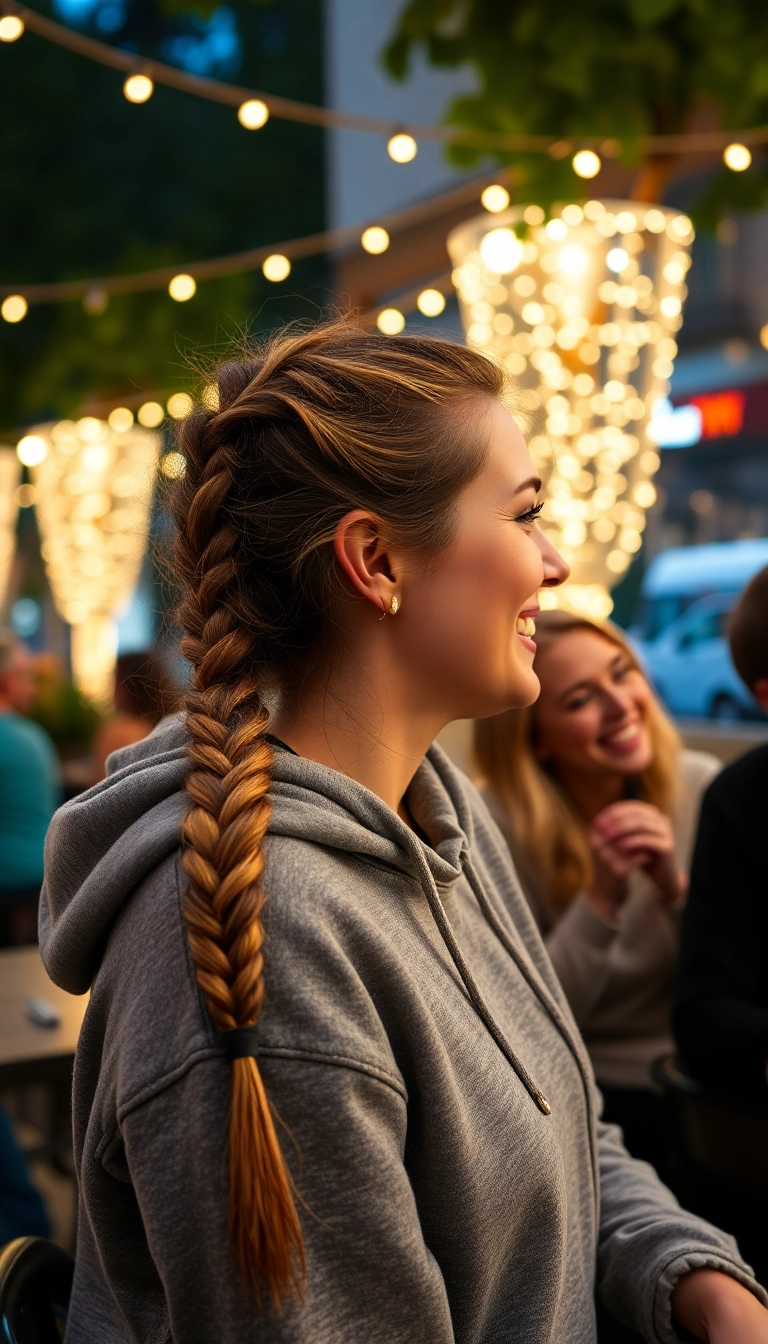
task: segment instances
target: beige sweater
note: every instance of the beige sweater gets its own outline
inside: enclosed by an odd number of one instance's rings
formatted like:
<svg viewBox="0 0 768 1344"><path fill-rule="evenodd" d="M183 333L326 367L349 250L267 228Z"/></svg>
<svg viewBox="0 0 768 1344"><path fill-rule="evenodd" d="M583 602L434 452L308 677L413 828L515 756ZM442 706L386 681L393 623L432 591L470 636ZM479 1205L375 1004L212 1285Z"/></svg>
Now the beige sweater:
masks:
<svg viewBox="0 0 768 1344"><path fill-rule="evenodd" d="M510 847L524 891L544 937L547 949L590 1053L598 1082L605 1086L642 1089L651 1085L650 1068L654 1060L673 1048L670 1021L677 956L680 908L663 905L655 885L641 871L631 875L629 895L614 922L607 922L595 913L584 893L578 894L559 919L533 868L516 845L511 822L497 795L487 787L482 794ZM708 754L685 750L680 763L681 784L674 826L677 860L683 872L689 871L702 794L720 767L720 761Z"/></svg>

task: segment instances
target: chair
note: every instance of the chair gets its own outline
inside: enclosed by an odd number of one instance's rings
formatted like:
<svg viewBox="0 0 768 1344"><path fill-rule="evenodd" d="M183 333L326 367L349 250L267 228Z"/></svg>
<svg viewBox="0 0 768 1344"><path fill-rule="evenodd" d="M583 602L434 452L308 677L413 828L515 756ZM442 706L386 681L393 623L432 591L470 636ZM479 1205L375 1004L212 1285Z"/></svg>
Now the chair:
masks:
<svg viewBox="0 0 768 1344"><path fill-rule="evenodd" d="M754 1195L768 1195L768 1107L765 1103L722 1088L703 1083L690 1076L672 1055L655 1062L652 1075L673 1103L688 1160L704 1171Z"/></svg>
<svg viewBox="0 0 768 1344"><path fill-rule="evenodd" d="M0 1339L5 1344L62 1344L74 1270L74 1259L69 1253L44 1238L26 1237L12 1241L0 1249Z"/></svg>

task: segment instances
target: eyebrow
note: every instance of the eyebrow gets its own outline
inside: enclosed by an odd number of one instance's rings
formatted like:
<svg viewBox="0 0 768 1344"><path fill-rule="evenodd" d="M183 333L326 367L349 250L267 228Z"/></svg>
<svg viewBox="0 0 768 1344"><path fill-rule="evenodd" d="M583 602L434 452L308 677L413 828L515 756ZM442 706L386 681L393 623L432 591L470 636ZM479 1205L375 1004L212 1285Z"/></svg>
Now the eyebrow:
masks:
<svg viewBox="0 0 768 1344"><path fill-rule="evenodd" d="M558 696L558 702L563 702L577 691L592 684L588 679L573 684ZM609 665L611 671L628 656L622 650L618 650L616 654L612 659Z"/></svg>
<svg viewBox="0 0 768 1344"><path fill-rule="evenodd" d="M542 482L539 477L533 476L526 480L517 487L513 493L516 495L532 487L537 494L542 488Z"/></svg>

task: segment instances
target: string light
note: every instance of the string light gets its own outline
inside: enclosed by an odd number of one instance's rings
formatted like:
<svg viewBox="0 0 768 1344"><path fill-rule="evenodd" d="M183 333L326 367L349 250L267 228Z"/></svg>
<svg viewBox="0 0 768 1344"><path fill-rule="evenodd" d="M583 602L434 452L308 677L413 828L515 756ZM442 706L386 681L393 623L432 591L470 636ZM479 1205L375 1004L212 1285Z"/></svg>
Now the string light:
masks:
<svg viewBox="0 0 768 1344"><path fill-rule="evenodd" d="M130 103L141 104L147 102L151 97L154 91L154 83L149 77L143 74L135 74L128 77L125 81L123 87L124 96Z"/></svg>
<svg viewBox="0 0 768 1344"><path fill-rule="evenodd" d="M498 213L506 209L510 203L510 194L501 184L492 184L485 188L481 194L481 203L486 210L491 213Z"/></svg>
<svg viewBox="0 0 768 1344"><path fill-rule="evenodd" d="M141 426L149 429L153 429L159 426L165 417L165 415L162 405L155 401L148 401L140 406L137 413L137 418Z"/></svg>
<svg viewBox="0 0 768 1344"><path fill-rule="evenodd" d="M380 226L370 226L364 230L361 236L361 244L364 250L369 253L375 255L381 254L387 250L390 244L390 237L386 229Z"/></svg>
<svg viewBox="0 0 768 1344"><path fill-rule="evenodd" d="M599 155L590 149L583 149L575 153L572 160L572 166L575 173L583 179L592 179L599 173L602 165Z"/></svg>
<svg viewBox="0 0 768 1344"><path fill-rule="evenodd" d="M166 478L173 480L178 479L183 476L186 468L186 460L183 455L176 451L171 451L162 457L160 463L161 471Z"/></svg>
<svg viewBox="0 0 768 1344"><path fill-rule="evenodd" d="M427 288L419 293L416 301L418 309L423 315L431 318L439 315L445 310L446 302L444 295L439 291L433 288Z"/></svg>
<svg viewBox="0 0 768 1344"><path fill-rule="evenodd" d="M410 134L403 132L398 132L389 139L387 149L390 158L397 163L406 163L411 161L415 158L418 148L415 138Z"/></svg>
<svg viewBox="0 0 768 1344"><path fill-rule="evenodd" d="M168 288L169 295L177 302L185 302L189 300L194 296L197 287L196 282L192 276L188 274L182 273L173 277L169 283Z"/></svg>
<svg viewBox="0 0 768 1344"><path fill-rule="evenodd" d="M128 431L132 426L134 422L134 416L130 409L123 407L119 407L112 410L108 417L108 423L110 428L117 433L123 433Z"/></svg>
<svg viewBox="0 0 768 1344"><path fill-rule="evenodd" d="M762 345L765 349L768 349L768 324L766 324L761 327L759 334L759 338Z"/></svg>
<svg viewBox="0 0 768 1344"><path fill-rule="evenodd" d="M21 465L16 452L11 447L0 447L0 603L4 603L7 596L8 583L11 575L16 544L16 526L19 507L24 507L24 487L19 485ZM27 486L27 491L32 487Z"/></svg>
<svg viewBox="0 0 768 1344"><path fill-rule="evenodd" d="M262 270L266 279L272 282L280 282L287 278L291 270L291 264L288 258L281 254L276 253L271 255L265 259L262 266Z"/></svg>
<svg viewBox="0 0 768 1344"><path fill-rule="evenodd" d="M5 321L12 324L18 323L26 316L28 309L28 305L26 299L20 295L12 295L5 298L0 306L0 313Z"/></svg>
<svg viewBox="0 0 768 1344"><path fill-rule="evenodd" d="M546 224L543 215L525 219L531 207L512 207L507 229L494 229L485 215L458 226L447 241L468 343L500 362L515 379L515 413L548 489L542 525L571 567L571 578L561 591L546 596L546 605L565 605L592 616L607 616L613 607L609 589L627 569L642 543L646 512L657 500L651 479L660 463L647 427L655 400L668 394L677 346L693 230L689 217L669 209L643 209L623 200L566 205ZM530 224L524 243L515 234L518 220ZM500 280L511 257L516 263L511 281Z"/></svg>
<svg viewBox="0 0 768 1344"><path fill-rule="evenodd" d="M215 383L211 383L204 386L201 396L201 400L205 408L211 412L218 412L220 408L220 401L218 387Z"/></svg>
<svg viewBox="0 0 768 1344"><path fill-rule="evenodd" d="M187 393L179 392L171 396L167 402L167 411L170 417L177 420L182 420L191 414L194 404L192 399Z"/></svg>
<svg viewBox="0 0 768 1344"><path fill-rule="evenodd" d="M24 32L24 23L17 15L6 15L0 19L0 41L7 43L13 42L19 39Z"/></svg>
<svg viewBox="0 0 768 1344"><path fill-rule="evenodd" d="M48 452L48 444L42 436L32 434L23 437L17 445L16 452L19 462L26 467L34 467L43 462Z"/></svg>
<svg viewBox="0 0 768 1344"><path fill-rule="evenodd" d="M749 168L752 161L752 154L748 147L739 143L732 143L726 147L723 153L723 160L726 166L733 171L738 172L744 171Z"/></svg>
<svg viewBox="0 0 768 1344"><path fill-rule="evenodd" d="M406 324L404 315L401 311L395 308L386 308L379 313L376 320L376 324L378 328L383 334L390 335L396 335L403 331Z"/></svg>
<svg viewBox="0 0 768 1344"><path fill-rule="evenodd" d="M243 127L249 130L259 129L265 125L269 117L269 110L266 104L260 99L248 99L239 106L237 114L238 120Z"/></svg>

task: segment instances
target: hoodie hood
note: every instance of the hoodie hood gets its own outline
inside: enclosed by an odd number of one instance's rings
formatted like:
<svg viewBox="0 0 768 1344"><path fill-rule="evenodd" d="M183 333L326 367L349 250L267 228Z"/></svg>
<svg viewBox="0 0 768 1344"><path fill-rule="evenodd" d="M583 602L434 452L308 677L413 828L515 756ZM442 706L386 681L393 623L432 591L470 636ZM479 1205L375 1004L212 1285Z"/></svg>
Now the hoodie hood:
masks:
<svg viewBox="0 0 768 1344"><path fill-rule="evenodd" d="M45 878L41 902L40 945L45 965L53 981L74 995L88 991L98 970L109 931L121 909L144 878L179 846L181 824L189 804L184 785L189 771L188 736L181 715L165 719L147 738L110 756L107 779L58 809L51 823L45 847ZM439 748L433 746L416 773L408 794L412 815L431 843L425 843L376 795L338 772L278 748L272 773L270 833L355 853L409 874L423 884L427 874L437 889L449 887L458 880L472 842L472 816L462 779Z"/></svg>

